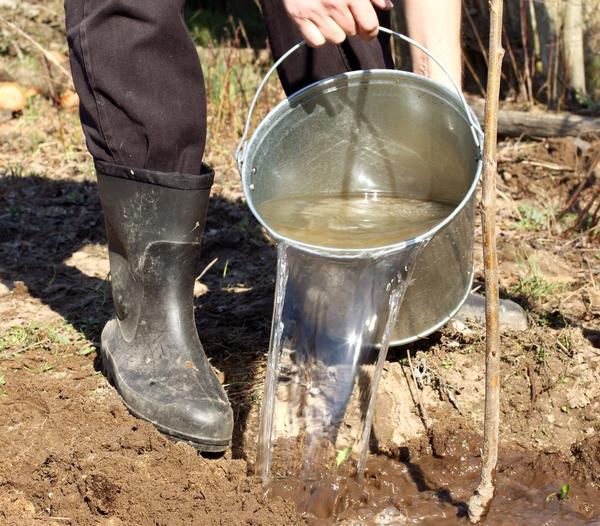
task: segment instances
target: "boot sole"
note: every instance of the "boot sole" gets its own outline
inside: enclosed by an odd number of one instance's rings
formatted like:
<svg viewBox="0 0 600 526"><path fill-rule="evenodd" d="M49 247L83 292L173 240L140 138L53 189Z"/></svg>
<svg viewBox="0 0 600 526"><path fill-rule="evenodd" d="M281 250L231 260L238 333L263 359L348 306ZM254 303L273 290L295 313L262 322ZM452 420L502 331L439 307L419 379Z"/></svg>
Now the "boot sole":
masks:
<svg viewBox="0 0 600 526"><path fill-rule="evenodd" d="M231 440L224 440L222 441L210 439L199 439L196 437L191 437L162 425L141 414L128 405L125 399L121 396L122 401L132 415L140 419L150 423L162 434L168 438L177 442L184 442L201 452L214 453L221 453L227 451L231 446ZM109 382L115 389L120 394L112 367L112 361L105 350L101 347L102 367L103 373Z"/></svg>

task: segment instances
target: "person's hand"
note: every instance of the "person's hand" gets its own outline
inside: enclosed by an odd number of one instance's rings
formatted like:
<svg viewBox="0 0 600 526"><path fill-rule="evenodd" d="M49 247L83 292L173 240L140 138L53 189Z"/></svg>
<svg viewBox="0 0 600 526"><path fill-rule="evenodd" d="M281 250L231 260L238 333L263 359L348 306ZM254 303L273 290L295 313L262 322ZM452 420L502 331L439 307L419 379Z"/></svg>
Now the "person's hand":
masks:
<svg viewBox="0 0 600 526"><path fill-rule="evenodd" d="M319 47L327 43L339 44L345 40L346 36L358 35L365 39L371 39L377 35L379 23L374 6L387 11L393 7L391 0L282 0L289 15L299 28L308 45L312 47Z"/></svg>

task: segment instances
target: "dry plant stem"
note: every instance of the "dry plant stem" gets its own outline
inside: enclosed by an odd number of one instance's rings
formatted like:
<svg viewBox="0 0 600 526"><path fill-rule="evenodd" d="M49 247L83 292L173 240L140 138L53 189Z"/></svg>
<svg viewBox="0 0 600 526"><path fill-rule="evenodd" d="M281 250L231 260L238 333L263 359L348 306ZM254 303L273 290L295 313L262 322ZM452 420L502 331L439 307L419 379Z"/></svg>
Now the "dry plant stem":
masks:
<svg viewBox="0 0 600 526"><path fill-rule="evenodd" d="M45 58L45 59L54 64L63 75L68 79L70 88L73 88L72 78L70 74L51 53L24 31L23 30L0 15L0 21L10 28L12 30L24 38L38 50Z"/></svg>
<svg viewBox="0 0 600 526"><path fill-rule="evenodd" d="M416 400L425 430L428 432L430 431L430 423L423 399L416 377L415 371L412 364L411 355L409 350L407 350L407 356L413 382L415 391Z"/></svg>
<svg viewBox="0 0 600 526"><path fill-rule="evenodd" d="M530 67L529 42L528 27L527 8L525 4L525 0L520 0L520 22L521 36L524 59L524 74L527 91L527 101L530 107L533 107L534 100L533 99L533 85Z"/></svg>
<svg viewBox="0 0 600 526"><path fill-rule="evenodd" d="M484 59L486 66L490 65L489 64L488 53L479 34L479 31L470 13L467 5L463 2L463 10L466 17L468 21L474 36L476 40L480 51Z"/></svg>
<svg viewBox="0 0 600 526"><path fill-rule="evenodd" d="M525 101L528 101L527 89L525 83L524 77L521 72L515 56L511 46L509 37L503 29L504 38L510 61L518 88L520 94L520 98Z"/></svg>
<svg viewBox="0 0 600 526"><path fill-rule="evenodd" d="M534 76L536 72L538 63L541 59L541 39L539 30L538 25L536 11L535 6L533 1L529 0L529 10L530 14L531 26L533 37L533 54L531 64L531 70L530 75Z"/></svg>
<svg viewBox="0 0 600 526"><path fill-rule="evenodd" d="M484 441L482 456L482 467L480 481L469 503L469 518L472 523L478 523L487 511L495 491L495 472L497 464L500 410L500 348L498 270L495 233L495 208L497 165L497 126L502 59L504 54L502 46L502 24L503 0L490 0L490 24L489 61L485 115L485 140L483 166L482 205L481 205L486 296L486 361Z"/></svg>
<svg viewBox="0 0 600 526"><path fill-rule="evenodd" d="M463 54L463 58L465 66L475 81L480 91L481 95L485 98L485 89L477 73L473 67L466 54Z"/></svg>

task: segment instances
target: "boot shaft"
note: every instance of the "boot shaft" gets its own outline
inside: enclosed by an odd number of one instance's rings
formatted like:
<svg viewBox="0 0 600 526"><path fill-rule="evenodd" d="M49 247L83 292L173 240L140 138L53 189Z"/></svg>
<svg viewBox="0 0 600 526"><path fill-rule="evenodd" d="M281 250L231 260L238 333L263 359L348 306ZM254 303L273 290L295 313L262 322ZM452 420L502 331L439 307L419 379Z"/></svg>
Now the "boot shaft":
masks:
<svg viewBox="0 0 600 526"><path fill-rule="evenodd" d="M161 173L123 168L96 162L98 183L105 220L109 252L113 301L124 339L131 341L142 327L148 337L152 331L159 331L173 325L191 330L194 326L193 307L193 287L208 205L209 195L214 175L207 166L199 176Z"/></svg>
<svg viewBox="0 0 600 526"><path fill-rule="evenodd" d="M214 171L204 164L202 175L172 174L124 168L97 161L96 166L100 195L106 223L109 244L120 245L132 255L143 253L143 248L153 241L170 241L178 243L199 243L202 236L207 209L210 190L214 179Z"/></svg>

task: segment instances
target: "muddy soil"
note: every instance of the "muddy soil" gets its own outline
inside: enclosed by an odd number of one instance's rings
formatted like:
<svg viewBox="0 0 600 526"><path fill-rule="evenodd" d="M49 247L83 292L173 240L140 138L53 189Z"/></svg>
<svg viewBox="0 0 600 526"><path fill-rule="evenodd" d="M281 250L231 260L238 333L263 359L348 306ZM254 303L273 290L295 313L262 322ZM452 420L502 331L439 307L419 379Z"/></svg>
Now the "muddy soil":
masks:
<svg viewBox="0 0 600 526"><path fill-rule="evenodd" d="M232 160L237 135L235 129L212 121L207 159L217 170L195 290L196 320L203 344L232 401L236 423L232 450L220 458L199 457L191 447L166 440L149 425L131 416L103 375L98 349L101 328L111 314L110 282L102 217L93 173L75 113L60 110L43 94L33 97L22 114L0 118L0 510L0 525L261 525L326 524L333 509L344 524L466 524L464 506L476 483L483 417L484 331L480 326L455 323L405 348L389 351L375 414L369 476L364 488L355 488L345 476L341 492L315 492L320 518L302 517L294 503L308 494L296 485L291 493L263 502L258 481L252 476L274 288L275 251L246 208ZM577 190L585 178L588 200L600 181L593 160L600 150L599 141L557 140L504 141L499 148L499 236L501 295L521 303L529 315L529 330L502 334L502 451L498 473L498 493L485 523L491 525L600 524L600 249L595 232L586 227L585 203L577 200ZM27 8L25 25L45 47L65 56L59 1L0 7L9 20L16 21L15 10ZM13 74L31 67L31 57L25 60L9 46L0 66ZM481 287L481 250L477 247L476 288ZM564 484L571 486L566 499L556 498Z"/></svg>
<svg viewBox="0 0 600 526"><path fill-rule="evenodd" d="M418 524L430 526L467 524L467 502L478 481L480 460L477 450L480 440L479 436L462 430L440 431L436 428L431 430L428 439L399 448L391 454L372 456L367 465L365 484L359 485L354 481L352 468L342 466L335 473L328 472L318 481L305 486L293 480L275 482L270 491L274 494L295 502L309 523L317 525L338 523L343 525ZM509 526L531 524L562 525L581 525L600 524L600 496L596 487L584 479L574 479L571 466L555 456L513 448L502 448L497 473L497 491L493 506L486 518L486 524ZM567 498L560 498L560 489L566 480L572 481ZM598 441L595 446L586 445L587 452L592 452Z"/></svg>

